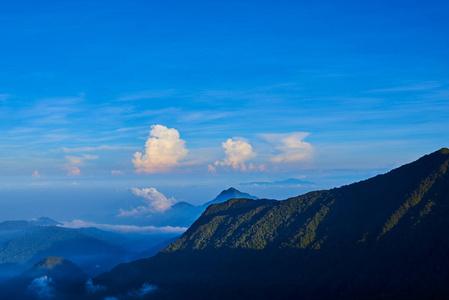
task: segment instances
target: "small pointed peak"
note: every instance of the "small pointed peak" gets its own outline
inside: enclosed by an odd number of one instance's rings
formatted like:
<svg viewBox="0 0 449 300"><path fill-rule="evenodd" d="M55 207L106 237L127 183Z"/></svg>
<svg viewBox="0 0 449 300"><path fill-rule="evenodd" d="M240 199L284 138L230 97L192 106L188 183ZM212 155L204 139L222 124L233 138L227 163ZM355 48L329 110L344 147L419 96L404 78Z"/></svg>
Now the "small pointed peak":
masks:
<svg viewBox="0 0 449 300"><path fill-rule="evenodd" d="M30 223L36 226L54 226L60 225L62 224L58 222L48 217L42 217L38 218L30 220Z"/></svg>
<svg viewBox="0 0 449 300"><path fill-rule="evenodd" d="M63 258L54 256L51 256L44 259L35 265L37 267L41 267L50 268L50 269L62 264L67 261Z"/></svg>

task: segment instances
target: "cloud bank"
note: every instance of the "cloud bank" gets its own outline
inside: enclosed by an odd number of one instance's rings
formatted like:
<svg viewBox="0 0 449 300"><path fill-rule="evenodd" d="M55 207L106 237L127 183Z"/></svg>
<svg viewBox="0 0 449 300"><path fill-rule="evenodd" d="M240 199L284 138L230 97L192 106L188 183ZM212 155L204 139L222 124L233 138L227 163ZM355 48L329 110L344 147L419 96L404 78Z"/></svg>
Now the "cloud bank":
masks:
<svg viewBox="0 0 449 300"><path fill-rule="evenodd" d="M183 227L179 227L165 226L161 227L151 226L142 226L142 227L131 225L123 225L101 224L92 222L88 222L81 220L74 220L70 222L63 222L63 224L58 226L69 228L82 228L95 227L103 230L124 233L130 233L153 234L179 234L184 232L189 228Z"/></svg>
<svg viewBox="0 0 449 300"><path fill-rule="evenodd" d="M166 172L179 165L179 161L187 155L188 151L185 147L185 141L181 139L178 131L173 128L168 128L162 125L153 125L149 135L150 135L145 145L145 149L144 153L136 152L132 161L138 173L155 173Z"/></svg>

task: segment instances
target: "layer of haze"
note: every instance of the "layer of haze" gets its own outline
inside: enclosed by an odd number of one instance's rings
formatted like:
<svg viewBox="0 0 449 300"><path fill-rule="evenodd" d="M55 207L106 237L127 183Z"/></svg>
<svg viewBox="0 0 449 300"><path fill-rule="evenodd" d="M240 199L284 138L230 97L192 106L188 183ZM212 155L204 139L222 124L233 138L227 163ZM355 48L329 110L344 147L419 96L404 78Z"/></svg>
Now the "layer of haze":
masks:
<svg viewBox="0 0 449 300"><path fill-rule="evenodd" d="M16 1L3 4L0 13L1 60L0 89L0 219L29 219L45 215L61 221L80 219L95 222L122 222L116 217L120 210L129 211L145 204L144 199L132 193L132 189L155 189L166 198L198 205L211 200L222 190L232 186L261 198L283 199L313 190L343 185L382 173L449 144L449 43L447 37L449 5L448 1L338 1L222 1ZM310 183L294 185L243 185L250 182L275 182L295 178Z"/></svg>

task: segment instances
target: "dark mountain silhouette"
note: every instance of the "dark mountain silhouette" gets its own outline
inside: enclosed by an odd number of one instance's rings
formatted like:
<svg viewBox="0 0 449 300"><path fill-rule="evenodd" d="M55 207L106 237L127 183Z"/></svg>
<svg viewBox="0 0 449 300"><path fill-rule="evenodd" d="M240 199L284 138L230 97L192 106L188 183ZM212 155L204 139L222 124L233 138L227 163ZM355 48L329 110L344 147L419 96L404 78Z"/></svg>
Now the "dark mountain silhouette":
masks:
<svg viewBox="0 0 449 300"><path fill-rule="evenodd" d="M232 199L220 204L211 205L181 238L152 258L119 265L110 272L101 275L93 281L97 284L105 285L107 289L91 298L115 295L126 295L146 283L155 285L159 288L151 295L152 299L245 299L249 298L268 299L446 299L449 292L449 173L449 149L444 148L409 164L370 179L339 188L312 192L282 201L239 199Z"/></svg>

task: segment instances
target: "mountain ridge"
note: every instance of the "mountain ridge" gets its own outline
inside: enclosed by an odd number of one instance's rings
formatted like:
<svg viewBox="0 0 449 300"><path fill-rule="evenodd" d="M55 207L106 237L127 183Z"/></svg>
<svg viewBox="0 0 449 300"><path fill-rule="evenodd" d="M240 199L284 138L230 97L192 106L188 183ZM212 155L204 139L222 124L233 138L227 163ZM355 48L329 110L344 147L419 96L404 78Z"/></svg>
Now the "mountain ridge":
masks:
<svg viewBox="0 0 449 300"><path fill-rule="evenodd" d="M443 148L418 160L372 178L338 188L312 192L278 202L267 200L232 199L220 204L211 205L180 238L151 259L121 265L95 279L99 283L107 286L116 293L128 289L136 283L151 282L161 287L161 298L164 291L170 291L175 299L183 293L203 300L211 292L216 299L257 297L264 299L276 298L285 299L302 297L310 299L355 299L370 298L383 299L389 295L399 299L444 298L449 291L445 284L449 278L447 253L449 249L449 241L444 237L448 234L449 222L446 217L449 212L449 178L447 170L449 163L449 149ZM129 280L117 280L116 274L125 275Z"/></svg>

